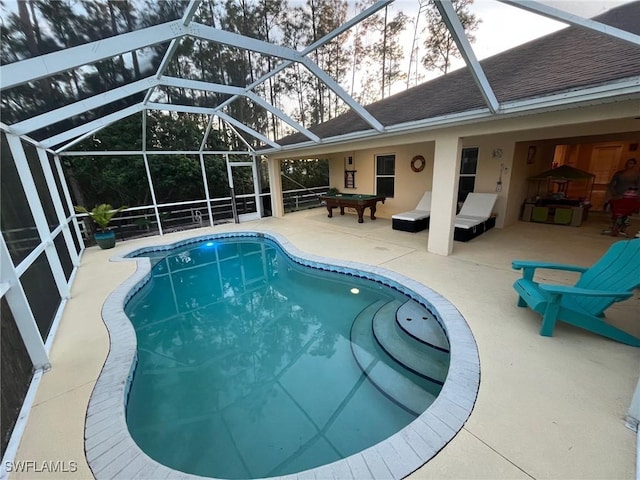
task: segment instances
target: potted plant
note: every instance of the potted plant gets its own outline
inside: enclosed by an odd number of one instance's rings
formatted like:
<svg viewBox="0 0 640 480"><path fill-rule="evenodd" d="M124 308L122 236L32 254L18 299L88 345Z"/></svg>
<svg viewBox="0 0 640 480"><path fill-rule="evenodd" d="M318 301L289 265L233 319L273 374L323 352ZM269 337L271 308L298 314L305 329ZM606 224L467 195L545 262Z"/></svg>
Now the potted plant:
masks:
<svg viewBox="0 0 640 480"><path fill-rule="evenodd" d="M98 227L98 231L94 235L97 244L103 249L114 248L116 240L115 233L113 230L108 230L108 226L114 216L121 211L127 208L126 206L122 206L114 210L110 204L99 204L90 211L81 206L75 206L75 211L78 213L87 213Z"/></svg>

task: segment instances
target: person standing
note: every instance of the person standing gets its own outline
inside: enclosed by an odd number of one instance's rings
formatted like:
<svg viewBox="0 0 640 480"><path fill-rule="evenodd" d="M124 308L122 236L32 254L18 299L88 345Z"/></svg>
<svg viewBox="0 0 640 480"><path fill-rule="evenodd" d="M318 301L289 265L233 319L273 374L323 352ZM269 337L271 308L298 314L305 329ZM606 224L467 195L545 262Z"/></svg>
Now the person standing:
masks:
<svg viewBox="0 0 640 480"><path fill-rule="evenodd" d="M622 198L625 192L630 189L640 189L640 170L638 167L636 158L631 158L626 161L624 169L616 172L612 177L609 183L605 197L605 207L610 200Z"/></svg>
<svg viewBox="0 0 640 480"><path fill-rule="evenodd" d="M613 223L610 230L606 230L601 233L609 233L614 236L621 234L626 236L625 230L630 224L630 212L619 213L620 207L619 205L614 209L611 203L626 198L636 200L635 205L637 205L638 193L640 189L640 171L635 158L630 158L625 163L625 168L616 172L612 177L609 183L605 197L605 201L604 206L605 210L612 209L614 216Z"/></svg>

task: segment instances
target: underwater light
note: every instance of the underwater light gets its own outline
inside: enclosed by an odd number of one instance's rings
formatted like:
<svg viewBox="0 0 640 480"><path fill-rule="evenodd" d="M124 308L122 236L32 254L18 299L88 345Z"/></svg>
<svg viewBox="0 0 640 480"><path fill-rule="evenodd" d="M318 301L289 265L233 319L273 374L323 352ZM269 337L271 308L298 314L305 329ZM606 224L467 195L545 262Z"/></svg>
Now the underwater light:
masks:
<svg viewBox="0 0 640 480"><path fill-rule="evenodd" d="M353 294L359 294L360 292L360 290L359 289L354 287L349 291Z"/></svg>

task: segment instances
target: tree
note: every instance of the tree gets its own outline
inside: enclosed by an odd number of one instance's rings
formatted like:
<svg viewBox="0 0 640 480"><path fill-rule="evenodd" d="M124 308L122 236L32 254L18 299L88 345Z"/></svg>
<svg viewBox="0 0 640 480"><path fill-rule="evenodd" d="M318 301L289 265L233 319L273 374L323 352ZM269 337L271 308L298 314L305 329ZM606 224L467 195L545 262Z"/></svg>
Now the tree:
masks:
<svg viewBox="0 0 640 480"><path fill-rule="evenodd" d="M92 206L103 203L134 206L147 205L152 203L142 156L92 156L91 151L100 150L105 151L138 150L142 148L141 139L142 120L140 115L133 115L103 129L77 146L76 150L86 151L88 155L81 157L62 157L64 170L68 178L76 204ZM191 155L153 155L153 151L166 150L193 150L193 145L201 141L206 126L199 116L175 116L154 112L147 116L147 146L149 150L150 168L158 201L164 203L204 198L199 161ZM229 148L221 141L216 131L211 131L205 148L212 150L225 150ZM226 183L226 169L220 173Z"/></svg>
<svg viewBox="0 0 640 480"><path fill-rule="evenodd" d="M46 54L60 49L61 43L50 35L51 30L48 25L41 26L42 18L37 14L40 3L34 0L17 1L18 12L9 12L1 23L2 36L1 41L2 45L0 63L5 64ZM38 114L58 107L69 101L68 94L63 87L66 83L63 79L66 74L59 74L52 77L21 85L2 92L2 109L3 121L13 123Z"/></svg>
<svg viewBox="0 0 640 480"><path fill-rule="evenodd" d="M262 39L270 43L273 42L273 37L278 35L280 29L286 18L287 5L286 0L260 0L258 7L258 15L260 19L260 35ZM262 84L261 89L274 107L278 108L280 101L280 95L282 84L272 77L268 78L268 82ZM268 118L273 139L277 139L280 135L277 118L273 113ZM270 57L266 57L266 67L267 71L271 71L278 62Z"/></svg>
<svg viewBox="0 0 640 480"><path fill-rule="evenodd" d="M0 27L0 63L4 64L103 39L142 28L179 19L191 2L187 0L58 0L21 0L13 10L7 9ZM346 0L308 0L296 7L287 0L202 0L194 21L301 51L345 22L348 4ZM169 41L135 51L123 52L87 65L5 90L1 99L5 122L11 124L132 82L156 71L167 51ZM262 77L283 61L267 55L216 42L188 36L177 40L177 48L163 75L243 87ZM344 112L348 108L328 86L298 62L252 89L282 111L296 108L291 116L306 126L324 122ZM264 135L278 138L292 128L246 97L184 88L157 86L151 100L214 108L224 103L224 112ZM351 41L353 32L348 31L310 53L309 57L339 84L348 85L349 68L365 69L372 65L365 63L372 45L361 42L360 36ZM385 34L380 49L384 54L369 71L384 72L374 80L388 92L401 74L398 65L401 52L397 38L400 22L393 20L379 30ZM143 93L138 93L63 120L31 133L34 139L40 140L127 107L145 97ZM225 124L214 127L243 150L245 146ZM260 140L243 133L250 145L257 146ZM351 92L363 89L355 87L355 75L351 80ZM362 85L372 88L366 78ZM362 37L368 30L363 27Z"/></svg>
<svg viewBox="0 0 640 480"><path fill-rule="evenodd" d="M310 188L329 185L329 169L328 160L324 159L310 158L309 159L291 160L283 160L281 163L281 169L283 173L282 184L284 190L292 190L299 189L303 187Z"/></svg>
<svg viewBox="0 0 640 480"><path fill-rule="evenodd" d="M388 7L385 7L384 12L370 17L361 22L363 33L372 35L375 39L367 46L357 43L356 46L362 54L366 54L366 66L371 68L360 68L368 71L361 84L359 100L367 103L381 99L390 94L394 85L405 77L399 66L404 58L404 50L401 40L401 36L405 29L409 18L401 11L397 12L391 21L388 17Z"/></svg>
<svg viewBox="0 0 640 480"><path fill-rule="evenodd" d="M306 90L311 90L314 88L311 83L312 79L310 73L297 62L286 69L287 74L282 76L283 91L295 92L295 101L296 107L293 116L303 125L308 125L312 116L306 104ZM293 7L287 14L283 27L283 44L295 50L302 50L308 42L306 41L305 12L302 7Z"/></svg>
<svg viewBox="0 0 640 480"><path fill-rule="evenodd" d="M435 5L434 0L429 0L425 9L425 13L427 21L426 31L428 36L424 43L426 53L422 60L423 65L429 70L439 70L446 74L451 66L452 59L461 57L460 53L451 34L442 19L440 14ZM453 7L460 21L470 43L474 42L476 38L471 33L477 30L480 21L469 10L469 6L473 4L473 0L452 0Z"/></svg>
<svg viewBox="0 0 640 480"><path fill-rule="evenodd" d="M405 29L409 18L402 12L398 12L391 22L387 22L385 17L385 27L383 35L382 58L383 63L381 92L382 98L391 95L392 86L399 81L403 81L406 77L400 66L404 56L404 48L400 41L400 36Z"/></svg>
<svg viewBox="0 0 640 480"><path fill-rule="evenodd" d="M299 42L302 47L312 44L332 31L346 21L347 3L343 0L307 0L303 8L295 9L296 16L290 19L292 26L296 25L295 30L287 29L290 46L295 49L295 45L291 45L292 41ZM297 88L304 92L300 100L299 114L311 125L321 123L331 118L336 114L337 109L335 101L332 106L332 92L321 79L301 69L293 69L299 75ZM316 49L309 57L338 83L342 82L347 76L350 55L345 46L345 37L336 38Z"/></svg>

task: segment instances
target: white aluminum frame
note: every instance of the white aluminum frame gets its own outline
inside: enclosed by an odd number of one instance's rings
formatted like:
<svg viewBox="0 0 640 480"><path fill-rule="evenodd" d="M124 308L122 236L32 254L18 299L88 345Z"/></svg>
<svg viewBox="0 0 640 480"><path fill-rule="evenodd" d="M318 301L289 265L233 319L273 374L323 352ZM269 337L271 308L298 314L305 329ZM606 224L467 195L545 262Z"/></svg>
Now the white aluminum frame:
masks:
<svg viewBox="0 0 640 480"><path fill-rule="evenodd" d="M492 113L496 113L500 106L498 101L479 62L476 57L472 47L465 34L464 29L452 5L449 1L436 0L435 5L448 29L453 37L459 51L467 64L476 84L479 88L485 102Z"/></svg>
<svg viewBox="0 0 640 480"><path fill-rule="evenodd" d="M79 136L83 137L147 106L152 92L159 85L181 84L182 88L196 88L232 93L233 97L204 114L215 115L230 123L232 117L224 117L221 110L242 95L250 98L315 143L322 143L321 139L251 91L295 61L301 63L329 87L376 131L382 133L391 129L386 128L313 62L307 57L310 53L387 5L394 0L380 0L301 52L288 48L192 22L201 1L191 0L181 19L26 60L0 66L0 88L6 89L121 54L167 41L171 43L155 75L91 98L9 126L9 132L21 135L85 112L140 91L148 90L143 103L121 111L44 140L40 143L45 148L54 147ZM282 59L282 63L247 87L233 87L210 84L206 86L193 84L187 87L191 80L163 78L163 73L175 54L177 43L185 35L254 51ZM436 6L453 36L484 98L490 113L503 113L504 109L497 100L475 56L452 6L450 0L436 0ZM640 46L640 36L530 0L498 0L503 3L578 27L591 29ZM269 153L282 147L270 140L265 142L270 148L261 150L262 153ZM262 141L253 129L240 126L236 119L235 128L240 128ZM547 103L553 107L556 101L562 102L563 98L547 99ZM365 139L369 132L359 132ZM66 145L57 149L62 151L71 145Z"/></svg>
<svg viewBox="0 0 640 480"><path fill-rule="evenodd" d="M51 148L101 128L150 106L149 102L151 93L162 81L162 74L173 57L180 38L190 36L253 51L283 59L285 62L243 90L220 86L216 87L233 93L234 97L206 114L214 114L242 129L274 148L279 148L276 143L247 127L223 113L221 109L239 96L245 95L315 142L320 142L320 139L279 110L250 91L293 62L300 62L323 82L372 127L379 132L385 131L383 125L356 101L336 82L308 58L308 54L382 8L394 0L380 0L300 53L290 48L258 40L193 22L191 20L200 2L192 0L181 20L158 25L6 65L0 67L0 88L7 89L111 57L167 41L171 43L154 77L148 78L74 104L16 124L12 133L22 135L109 103L146 89L147 93L143 102L43 140L40 144L45 148ZM167 80L169 85L176 80ZM67 147L61 146L59 152Z"/></svg>
<svg viewBox="0 0 640 480"><path fill-rule="evenodd" d="M7 144L10 149L29 208L40 242L18 265L14 265L3 236L0 236L0 295L6 299L36 372L47 371L51 366L48 353L63 311L70 294L70 287L80 262L68 223L76 220L73 215L66 217L47 152L35 144L35 148L55 212L58 226L51 231L40 200L33 176L30 170L22 142L28 140L5 132ZM53 318L46 340L43 340L20 280L21 277L44 252L60 298L60 303ZM64 244L71 260L73 267L69 280L67 280L53 240L59 235L64 237ZM60 178L67 205L71 208L66 182ZM58 157L54 155L53 159L56 166L56 174L61 171Z"/></svg>
<svg viewBox="0 0 640 480"><path fill-rule="evenodd" d="M209 123L198 151L146 151L146 140L141 151L115 152L91 152L92 156L109 155L140 155L143 159L153 202L152 206L134 207L129 210L154 208L160 234L162 230L158 207L165 205L184 205L202 202L195 201L158 205L148 163L148 155L191 154L199 156L211 226L213 218L203 155L224 155L232 185L229 153L252 155L252 162L240 162L232 165L252 165L257 206L260 215L256 152L239 133L238 128L264 142L268 147L259 152L291 151L319 144L332 144L377 136L471 122L496 116L520 114L532 111L551 111L569 103L602 101L614 97L622 99L627 95L637 95L640 78L536 99L499 104L464 32L449 0L436 0L436 6L452 34L484 97L487 107L470 112L385 127L350 96L328 75L309 59L309 54L361 21L390 4L394 0L380 0L300 52L294 50L192 22L201 1L191 0L181 19L33 58L0 66L0 89L4 90L146 47L169 41L169 46L156 73L151 76L11 125L0 124L0 128L5 132L36 227L40 242L26 258L14 266L4 238L0 236L0 297L6 298L35 369L34 384L50 366L48 351L80 261L72 236L76 236L82 251L85 245L75 215L66 218L62 201L73 213L73 204L60 162L60 156L87 156L87 152L69 152L65 151L105 127L137 112L142 112L144 139L147 109L156 108L209 115ZM373 128L323 140L256 94L254 89L293 63L299 62L324 83ZM246 87L235 87L163 76L166 68L173 59L180 41L185 35L271 55L282 60L274 69ZM43 342L25 293L19 279L42 253L46 255L61 301L47 339ZM244 95L310 139L295 145L282 146L225 113L223 108ZM640 46L640 36L587 19L529 0L498 0L503 3L572 25L593 30ZM214 108L203 109L150 103L152 92L161 85L232 94L231 98ZM38 142L31 140L27 134L147 90L142 102ZM21 141L34 143L59 224L54 230L50 230ZM225 122L247 147L247 151L233 152L203 151L215 116ZM65 275L53 241L57 235L63 235L74 269L68 282ZM58 147L52 152L56 170L51 169L46 149ZM55 179L56 174L62 186L64 199L60 198Z"/></svg>
<svg viewBox="0 0 640 480"><path fill-rule="evenodd" d="M537 14L542 15L548 18L566 23L575 26L597 31L604 34L629 42L635 45L640 45L640 36L590 19L586 19L581 17L547 5L531 0L497 0L503 3Z"/></svg>

